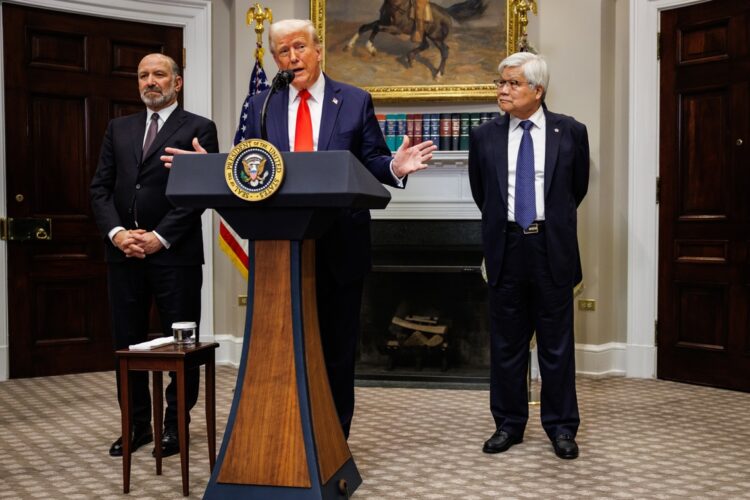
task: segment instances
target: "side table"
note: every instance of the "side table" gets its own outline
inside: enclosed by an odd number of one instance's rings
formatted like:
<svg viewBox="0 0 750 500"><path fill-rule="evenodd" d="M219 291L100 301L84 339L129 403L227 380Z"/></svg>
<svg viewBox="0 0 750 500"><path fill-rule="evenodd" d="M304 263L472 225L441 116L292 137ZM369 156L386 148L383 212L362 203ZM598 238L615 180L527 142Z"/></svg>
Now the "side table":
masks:
<svg viewBox="0 0 750 500"><path fill-rule="evenodd" d="M180 451L183 496L189 496L189 479L188 414L185 404L185 372L205 364L205 404L210 470L214 469L216 453L215 439L216 435L215 422L215 350L220 344L199 342L190 346L171 344L149 350L133 350L125 349L116 351L119 366L121 403L123 447L123 492L129 493L130 486L131 452L130 432L131 426L131 398L129 378L129 371L151 371L153 379L152 399L153 403L155 455L156 461L156 474L160 475L162 471L161 441L163 412L163 386L162 381L163 371L172 371L176 372L178 413L178 435Z"/></svg>

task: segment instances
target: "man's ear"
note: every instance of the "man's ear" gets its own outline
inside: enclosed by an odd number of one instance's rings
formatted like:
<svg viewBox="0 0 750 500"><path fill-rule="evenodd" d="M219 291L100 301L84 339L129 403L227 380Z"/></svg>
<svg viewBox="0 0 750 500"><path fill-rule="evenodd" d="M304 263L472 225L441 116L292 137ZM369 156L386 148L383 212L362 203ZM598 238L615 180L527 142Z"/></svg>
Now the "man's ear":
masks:
<svg viewBox="0 0 750 500"><path fill-rule="evenodd" d="M175 78L175 91L178 92L180 91L183 85L183 80L181 76L179 75L178 74Z"/></svg>

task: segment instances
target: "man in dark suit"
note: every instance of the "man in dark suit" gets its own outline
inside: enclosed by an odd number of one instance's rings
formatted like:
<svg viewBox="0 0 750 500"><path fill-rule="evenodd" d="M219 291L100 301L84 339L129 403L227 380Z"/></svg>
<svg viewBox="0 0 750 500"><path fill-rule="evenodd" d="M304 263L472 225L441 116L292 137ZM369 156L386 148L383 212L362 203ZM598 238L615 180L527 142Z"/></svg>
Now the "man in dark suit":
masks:
<svg viewBox="0 0 750 500"><path fill-rule="evenodd" d="M210 151L218 152L216 127L210 120L190 113L178 106L177 95L183 84L177 64L170 57L160 54L150 54L143 58L138 67L139 91L147 110L110 121L103 143L97 169L90 187L93 213L105 242L110 306L115 349L121 349L147 340L150 305L155 299L164 335L171 334L171 323L179 321L200 321L203 252L200 211L173 207L165 195L169 171L164 169L159 154L166 146L189 147L196 138ZM147 371L132 374L133 414L132 451L152 441L150 400ZM165 428L161 445L165 457L178 453L176 383L174 373L170 373L171 381L166 390L167 407L164 420ZM186 374L187 409L196 403L199 387L199 370L195 369ZM113 456L122 456L122 436L112 444L109 453Z"/></svg>
<svg viewBox="0 0 750 500"><path fill-rule="evenodd" d="M270 50L279 69L294 71L295 76L289 88L271 97L267 112L268 140L281 151L350 150L381 183L402 188L409 173L425 168L435 148L430 141L411 147L407 138L392 158L375 116L371 96L361 89L332 80L323 74L320 67L321 49L318 36L310 20L289 20L274 22L269 29ZM371 266L370 247L370 214L368 210L343 211L333 225L316 244L317 293L320 328L326 366L335 404L344 433L348 436L354 409L354 368L359 329L359 318L364 279ZM260 112L268 90L253 97L248 106L248 128L245 132L245 138L261 138ZM168 148L169 155L186 152ZM165 155L164 160L168 166L172 158Z"/></svg>
<svg viewBox="0 0 750 500"><path fill-rule="evenodd" d="M582 279L577 238L576 209L587 192L589 173L589 149L586 127L571 117L550 112L543 104L549 78L546 62L539 56L524 52L509 56L499 64L500 79L496 81L498 102L505 115L475 129L470 133L469 174L473 197L482 214L483 242L489 291L491 349L491 372L490 403L497 430L482 448L485 453L499 453L522 441L528 415L526 376L530 338L536 330L541 378L541 421L558 457L572 459L579 455L575 438L579 424L575 379L573 321L573 287Z"/></svg>

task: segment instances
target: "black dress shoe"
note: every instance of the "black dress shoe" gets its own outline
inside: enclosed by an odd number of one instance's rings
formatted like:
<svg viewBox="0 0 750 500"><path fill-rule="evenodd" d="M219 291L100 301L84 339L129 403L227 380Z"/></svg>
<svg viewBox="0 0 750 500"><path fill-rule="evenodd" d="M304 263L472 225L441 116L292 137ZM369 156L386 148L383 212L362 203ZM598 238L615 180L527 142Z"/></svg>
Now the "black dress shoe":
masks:
<svg viewBox="0 0 750 500"><path fill-rule="evenodd" d="M178 428L169 426L165 428L161 440L162 458L178 454L180 450L179 447ZM155 450L151 452L154 457L156 454Z"/></svg>
<svg viewBox="0 0 750 500"><path fill-rule="evenodd" d="M131 453L136 451L140 447L153 441L153 435L150 425L144 425L140 426L135 426L132 436L131 443ZM115 457L119 457L123 455L122 436L121 436L112 444L109 450L109 455Z"/></svg>
<svg viewBox="0 0 750 500"><path fill-rule="evenodd" d="M574 459L578 457L579 451L576 441L570 434L563 434L556 437L552 442L555 453L559 458L566 459Z"/></svg>
<svg viewBox="0 0 750 500"><path fill-rule="evenodd" d="M484 443L483 450L484 453L499 453L507 451L511 446L522 442L522 438L515 437L502 430L498 430Z"/></svg>

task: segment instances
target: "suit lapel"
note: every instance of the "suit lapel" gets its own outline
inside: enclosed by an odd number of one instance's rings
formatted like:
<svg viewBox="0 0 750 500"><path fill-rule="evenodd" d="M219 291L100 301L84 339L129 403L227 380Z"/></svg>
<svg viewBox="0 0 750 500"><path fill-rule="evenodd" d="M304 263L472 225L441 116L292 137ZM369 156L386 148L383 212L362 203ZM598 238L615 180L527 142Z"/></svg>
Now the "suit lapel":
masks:
<svg viewBox="0 0 750 500"><path fill-rule="evenodd" d="M343 97L341 94L341 90L338 86L334 86L334 82L327 77L325 80L325 89L322 107L322 113L319 131L318 144L317 149L320 151L328 150L329 145L338 115L342 105Z"/></svg>
<svg viewBox="0 0 750 500"><path fill-rule="evenodd" d="M545 200L548 195L556 166L560 143L562 135L561 125L557 115L551 112L545 111L546 119L546 143L545 147L544 182Z"/></svg>
<svg viewBox="0 0 750 500"><path fill-rule="evenodd" d="M285 90L271 97L268 107L266 125L267 125L268 141L273 144L281 151L290 152L289 138L288 121L289 90Z"/></svg>
<svg viewBox="0 0 750 500"><path fill-rule="evenodd" d="M496 120L497 127L496 129L497 141L490 141L492 149L492 155L496 167L496 171L501 198L507 214L508 198L508 144L509 122L509 115L507 114Z"/></svg>
<svg viewBox="0 0 750 500"><path fill-rule="evenodd" d="M132 146L136 165L140 164L143 154L142 150L145 135L146 121L146 112L145 110L132 116L132 120L130 126L130 137L132 138L133 142Z"/></svg>
<svg viewBox="0 0 750 500"><path fill-rule="evenodd" d="M165 144L170 137L179 129L187 118L187 113L178 106L171 114L156 136L150 148L143 156L143 162L145 163L147 159L157 152L161 152L165 146Z"/></svg>

